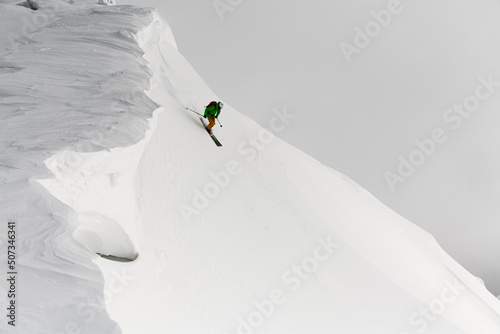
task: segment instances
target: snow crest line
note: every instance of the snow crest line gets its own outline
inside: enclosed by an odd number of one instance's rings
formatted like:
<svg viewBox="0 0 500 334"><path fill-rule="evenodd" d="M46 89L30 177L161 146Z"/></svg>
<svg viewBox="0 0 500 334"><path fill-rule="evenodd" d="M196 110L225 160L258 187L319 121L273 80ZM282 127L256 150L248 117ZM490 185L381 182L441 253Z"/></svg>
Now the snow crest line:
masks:
<svg viewBox="0 0 500 334"><path fill-rule="evenodd" d="M2 79L1 124L0 187L2 191L0 220L15 221L18 228L19 270L18 289L20 293L17 329L27 333L43 332L66 333L77 327L83 333L120 333L117 324L109 318L105 308L97 308L92 320L82 317L78 305L87 304L87 296L102 296L104 284L102 274L92 261L96 257L71 236L81 227L95 227L91 212L97 212L115 232L107 235L108 240L102 240L103 230L88 228L82 234L92 247L105 247L104 253L120 252L126 256L137 252L127 229L135 227L135 196L132 182L133 170L140 158L145 144L154 130L156 117L162 110L146 95L150 85L151 73L138 42L142 30L150 29L156 18L154 11L131 7L85 7L71 6L55 1L60 7L52 13L44 5L36 12L37 24L21 20L26 12L13 5L9 19L20 18L22 36L16 31L11 31L7 20L0 24L3 35L8 37L12 47L3 55L2 63L8 64L7 70L0 73ZM48 302L58 295L57 307L44 307L43 300ZM2 233L0 243L4 244L6 234ZM0 255L5 258L6 250L2 247ZM1 321L0 328L3 333L5 323ZM63 317L66 323L54 319ZM75 283L84 288L74 289Z"/></svg>

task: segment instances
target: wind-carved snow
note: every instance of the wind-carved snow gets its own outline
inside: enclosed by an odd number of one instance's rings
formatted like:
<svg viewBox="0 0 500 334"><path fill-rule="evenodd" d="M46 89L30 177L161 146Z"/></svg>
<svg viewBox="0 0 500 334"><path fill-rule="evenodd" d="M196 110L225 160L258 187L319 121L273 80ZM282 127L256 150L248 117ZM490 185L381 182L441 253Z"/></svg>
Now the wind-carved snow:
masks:
<svg viewBox="0 0 500 334"><path fill-rule="evenodd" d="M387 333L492 334L500 332L500 304L479 281L444 253L430 235L391 211L355 183L285 143L226 105L221 116L225 127L214 129L224 148L217 148L202 128L197 116L185 110L186 106L200 111L208 101L219 100L178 51L169 27L154 11L124 6L92 7L39 1L40 7L36 12L17 6L0 5L0 15L46 15L52 19L2 50L0 79L1 139L2 220L19 222L20 302L19 327L23 333L156 333ZM93 252L134 260L130 262L116 262L98 257ZM2 21L2 31L8 32L18 19ZM1 332L13 332L1 318Z"/></svg>
<svg viewBox="0 0 500 334"><path fill-rule="evenodd" d="M1 182L0 213L2 222L13 221L17 224L18 246L17 317L16 328L7 324L4 311L0 316L0 333L64 333L68 332L95 333L120 333L119 326L108 317L104 302L109 299L102 273L94 263L97 256L75 240L72 236L79 226L87 227L82 220L90 211L102 217L108 213L92 206L87 210L81 199L92 190L99 172L106 172L110 189L123 192L121 199L131 196L126 184L134 168L132 159L139 160L141 149L132 147L145 139L156 105L144 92L149 83L150 72L134 37L135 33L152 21L153 11L127 7L114 7L74 5L56 1L36 1L40 8L36 11L14 4L0 3L1 54L0 61L0 105L1 115L0 178ZM39 184L49 182L70 185L72 200L82 202L82 208L67 206L55 197L57 186L49 192ZM129 203L117 203L94 192L94 200L104 206L116 208ZM121 222L107 232L107 237L118 237L117 229L123 230L122 242L131 238ZM124 155L123 166L112 167L105 159L106 154ZM5 244L6 230L2 226L0 257L7 259ZM131 239L129 246L121 251L130 255L137 251ZM6 297L6 283L2 280L0 293ZM108 222L121 219L119 215L108 215ZM121 147L123 152L114 152Z"/></svg>

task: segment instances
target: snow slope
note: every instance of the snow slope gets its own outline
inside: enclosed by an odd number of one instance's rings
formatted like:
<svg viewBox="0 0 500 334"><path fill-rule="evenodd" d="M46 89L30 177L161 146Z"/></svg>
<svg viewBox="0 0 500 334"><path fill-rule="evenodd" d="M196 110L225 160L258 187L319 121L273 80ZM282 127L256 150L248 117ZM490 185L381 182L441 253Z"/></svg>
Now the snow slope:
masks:
<svg viewBox="0 0 500 334"><path fill-rule="evenodd" d="M0 316L1 333L253 333L456 333L492 334L500 332L500 304L477 280L443 252L431 236L393 212L349 179L271 135L293 121L293 116L278 110L267 131L226 105L215 133L225 146L217 148L203 129L197 116L184 108L202 109L209 101L218 99L178 51L169 27L153 10L122 6L97 6L86 3L67 4L56 1L38 1L40 9L35 12L12 4L0 4L2 35L25 28L28 34L4 40L0 63L1 153L1 221L16 221L18 232L18 316L16 329L7 325L7 318ZM6 258L6 231L2 230L0 258ZM111 261L97 256L95 252L132 262ZM32 22L43 22L29 29L21 16ZM3 279L0 293L5 296L7 287Z"/></svg>

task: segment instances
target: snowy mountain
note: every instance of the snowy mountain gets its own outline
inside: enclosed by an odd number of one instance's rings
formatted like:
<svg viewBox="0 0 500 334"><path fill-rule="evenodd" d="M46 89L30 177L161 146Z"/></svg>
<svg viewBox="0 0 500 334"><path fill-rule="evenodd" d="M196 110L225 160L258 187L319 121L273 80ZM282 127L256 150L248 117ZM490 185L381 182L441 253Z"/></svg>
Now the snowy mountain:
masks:
<svg viewBox="0 0 500 334"><path fill-rule="evenodd" d="M30 1L21 6L12 1L0 1L0 114L1 214L2 226L0 250L5 277L0 285L4 311L0 316L1 333L354 333L458 333L489 334L500 333L500 303L481 283L441 250L433 237L390 210L352 181L273 136L295 120L286 109L276 111L266 130L226 105L214 131L224 147L215 146L196 115L185 107L200 111L212 100L224 100L211 91L178 51L171 30L154 9L99 5L86 1Z"/></svg>

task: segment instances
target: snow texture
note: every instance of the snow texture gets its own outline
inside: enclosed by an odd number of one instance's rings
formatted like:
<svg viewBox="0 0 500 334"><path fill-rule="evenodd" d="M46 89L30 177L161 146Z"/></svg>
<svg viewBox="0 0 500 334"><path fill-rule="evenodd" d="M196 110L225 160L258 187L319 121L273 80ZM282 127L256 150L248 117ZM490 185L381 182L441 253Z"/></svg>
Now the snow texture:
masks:
<svg viewBox="0 0 500 334"><path fill-rule="evenodd" d="M226 104L221 117L224 127L213 128L223 147L217 148L188 107L199 111L211 100L219 100L179 52L170 29L154 10L123 6L102 6L93 1L36 1L36 11L9 1L0 3L0 181L1 259L6 259L6 221L16 221L18 240L17 327L8 326L5 314L0 314L1 333L369 333L495 334L500 332L500 303L482 284L447 255L430 235L390 210L353 181L295 149ZM287 111L278 112L270 128L288 125ZM6 296L7 283L1 279L0 294ZM110 261L97 253L130 262Z"/></svg>

